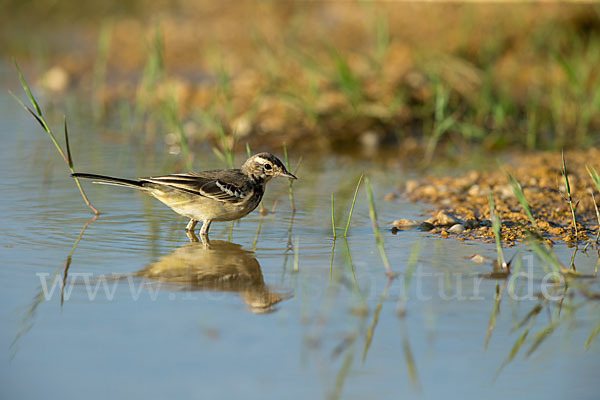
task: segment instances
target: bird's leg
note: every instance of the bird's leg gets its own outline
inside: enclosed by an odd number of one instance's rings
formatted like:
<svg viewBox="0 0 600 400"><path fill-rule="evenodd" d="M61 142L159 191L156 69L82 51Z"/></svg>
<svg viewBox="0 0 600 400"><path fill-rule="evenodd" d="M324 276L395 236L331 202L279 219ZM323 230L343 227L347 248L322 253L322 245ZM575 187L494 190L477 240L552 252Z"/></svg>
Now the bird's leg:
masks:
<svg viewBox="0 0 600 400"><path fill-rule="evenodd" d="M205 220L200 231L200 238L206 249L210 249L210 241L208 236L208 232L211 222L211 220Z"/></svg>
<svg viewBox="0 0 600 400"><path fill-rule="evenodd" d="M204 235L206 236L200 236L201 243L203 244L204 248L205 249L209 250L211 249L211 245L210 240L208 236L209 235Z"/></svg>
<svg viewBox="0 0 600 400"><path fill-rule="evenodd" d="M190 241L191 242L195 242L193 243L199 242L198 238L195 234L193 230L190 231L186 230L186 234Z"/></svg>
<svg viewBox="0 0 600 400"><path fill-rule="evenodd" d="M198 222L197 220L191 219L190 220L185 229L188 233L189 231L193 232L195 227Z"/></svg>
<svg viewBox="0 0 600 400"><path fill-rule="evenodd" d="M202 227L200 231L200 236L207 237L208 237L208 232L210 225L212 221L210 220L204 220L203 223Z"/></svg>

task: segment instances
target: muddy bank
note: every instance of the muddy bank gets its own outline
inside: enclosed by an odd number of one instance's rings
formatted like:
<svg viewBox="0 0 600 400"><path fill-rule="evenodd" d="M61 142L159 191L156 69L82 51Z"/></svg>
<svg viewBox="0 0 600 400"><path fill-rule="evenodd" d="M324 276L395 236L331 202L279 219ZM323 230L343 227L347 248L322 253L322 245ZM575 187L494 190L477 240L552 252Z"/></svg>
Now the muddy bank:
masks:
<svg viewBox="0 0 600 400"><path fill-rule="evenodd" d="M421 229L445 237L454 237L460 240L472 240L494 241L490 218L489 193L493 196L502 223L501 234L505 245L514 245L526 237L528 230L534 229L499 164L498 168L488 171L471 171L458 176L430 176L422 179L408 181L401 190L408 199L431 204L430 217L420 221L413 221L400 218L392 223L394 232L404 229ZM600 198L586 167L600 168L600 151L592 149L565 153L566 164L573 202L576 206L577 237L573 228L571 211L567 201L566 186L561 170L561 153L540 153L515 155L503 163L503 168L517 178L527 199L538 230L546 239L571 243L583 242L594 239L598 228L598 221L591 194L595 190L596 199Z"/></svg>

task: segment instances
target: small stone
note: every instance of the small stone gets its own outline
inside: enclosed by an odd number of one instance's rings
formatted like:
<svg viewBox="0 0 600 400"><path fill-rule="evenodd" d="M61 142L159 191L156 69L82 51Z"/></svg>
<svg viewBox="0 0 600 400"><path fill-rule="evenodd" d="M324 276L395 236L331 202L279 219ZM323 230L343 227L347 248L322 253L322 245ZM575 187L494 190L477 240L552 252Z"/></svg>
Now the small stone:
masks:
<svg viewBox="0 0 600 400"><path fill-rule="evenodd" d="M468 193L471 196L479 196L480 193L480 189L479 185L475 184L469 188Z"/></svg>
<svg viewBox="0 0 600 400"><path fill-rule="evenodd" d="M419 183L415 180L409 180L408 182L407 180L405 187L405 191L408 193L412 193L419 187Z"/></svg>
<svg viewBox="0 0 600 400"><path fill-rule="evenodd" d="M465 229L463 225L461 224L453 224L448 230L448 232L458 234L462 233Z"/></svg>
<svg viewBox="0 0 600 400"><path fill-rule="evenodd" d="M384 196L384 200L388 202L392 202L396 200L397 198L397 194L393 192L391 192Z"/></svg>
<svg viewBox="0 0 600 400"><path fill-rule="evenodd" d="M479 223L477 220L473 219L468 219L464 224L465 229L476 229L478 226L479 228Z"/></svg>
<svg viewBox="0 0 600 400"><path fill-rule="evenodd" d="M428 222L423 222L418 226L418 230L424 232L433 230L435 228L434 225Z"/></svg>
<svg viewBox="0 0 600 400"><path fill-rule="evenodd" d="M420 224L416 221L407 219L398 219L400 220L396 220L391 223L392 226L398 229L411 229L419 225Z"/></svg>
<svg viewBox="0 0 600 400"><path fill-rule="evenodd" d="M474 262L480 264L485 262L490 259L478 254L474 254L471 256L467 258Z"/></svg>
<svg viewBox="0 0 600 400"><path fill-rule="evenodd" d="M444 230L443 230L440 232L440 236L444 238L448 238L449 234L448 236L448 231Z"/></svg>
<svg viewBox="0 0 600 400"><path fill-rule="evenodd" d="M514 196L514 193L512 188L509 183L504 185L498 186L495 189L496 192L499 193L500 197L506 199L506 198L510 198Z"/></svg>
<svg viewBox="0 0 600 400"><path fill-rule="evenodd" d="M458 221L453 217L444 211L439 211L435 217L435 221L436 220L438 225L451 226L458 223Z"/></svg>
<svg viewBox="0 0 600 400"><path fill-rule="evenodd" d="M436 197L438 194L438 190L432 185L428 185L421 188L421 194L426 197Z"/></svg>

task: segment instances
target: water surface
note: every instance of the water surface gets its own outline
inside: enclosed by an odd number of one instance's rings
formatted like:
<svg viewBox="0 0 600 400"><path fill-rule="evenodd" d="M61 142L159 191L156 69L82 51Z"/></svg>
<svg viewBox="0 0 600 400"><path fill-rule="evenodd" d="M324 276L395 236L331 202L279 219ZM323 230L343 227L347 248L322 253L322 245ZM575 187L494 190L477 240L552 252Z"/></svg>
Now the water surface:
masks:
<svg viewBox="0 0 600 400"><path fill-rule="evenodd" d="M237 223L215 223L211 228L212 250L190 243L183 230L187 222L157 201L127 189L85 183L86 193L102 214L94 221L49 139L4 90L0 90L0 130L2 138L0 216L2 222L0 284L0 355L1 359L0 392L7 399L47 397L103 399L108 397L125 398L399 398L481 397L502 399L512 396L534 398L594 398L600 346L594 340L586 351L584 344L600 320L597 301L587 300L576 287L563 302L539 299L544 271L524 246L510 249L507 254L522 253L524 272L531 265L532 279L517 279L513 297L506 282L479 278L480 273L490 272L490 263L477 264L464 258L476 253L494 259L493 245L439 238L415 230L392 235L384 224L399 217L419 219L427 207L401 200L386 202L382 198L412 172L365 161L332 157L321 162L303 161L293 188L297 212L291 210L286 180L271 181L263 205L276 210L261 218L258 210ZM130 177L167 173L176 160L160 146L144 146L136 140L110 140L84 116L72 123L72 144L77 170ZM364 171L373 183L379 221L395 280L388 280L374 237L364 190L360 191L347 242L342 234L356 181ZM579 270L591 274L598 258L593 251L575 257ZM337 240L331 236L330 193L336 193ZM219 159L197 157L196 169L222 168ZM485 347L498 289L503 295L487 347ZM530 329L521 350L502 369L524 329ZM551 325L551 332L528 357L538 333ZM573 250L558 245L556 251L567 264ZM539 303L541 310L534 318L523 320ZM417 245L420 249L416 263L408 262ZM590 289L598 292L598 282L589 279ZM291 149L293 166L301 157ZM244 155L236 155L236 163L243 163Z"/></svg>

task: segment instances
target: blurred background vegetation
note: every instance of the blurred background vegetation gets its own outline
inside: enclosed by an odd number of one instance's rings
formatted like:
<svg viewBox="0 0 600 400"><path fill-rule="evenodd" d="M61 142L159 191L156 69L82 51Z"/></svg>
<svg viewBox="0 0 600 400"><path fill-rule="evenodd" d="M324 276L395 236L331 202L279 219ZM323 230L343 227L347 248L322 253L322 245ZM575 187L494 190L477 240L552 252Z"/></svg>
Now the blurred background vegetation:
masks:
<svg viewBox="0 0 600 400"><path fill-rule="evenodd" d="M478 3L334 2L278 1L168 1L164 0L104 1L0 0L0 53L6 61L13 55L44 92L46 101L59 101L69 92L89 100L89 110L100 125L121 134L142 134L149 140L160 139L174 151L189 152L189 148L210 142L219 146L217 152L244 151L247 142L253 150L280 146L284 143L304 150L350 152L359 149L371 154L383 149L431 159L442 152L455 152L461 147L547 149L596 146L600 136L600 6L594 4Z"/></svg>

